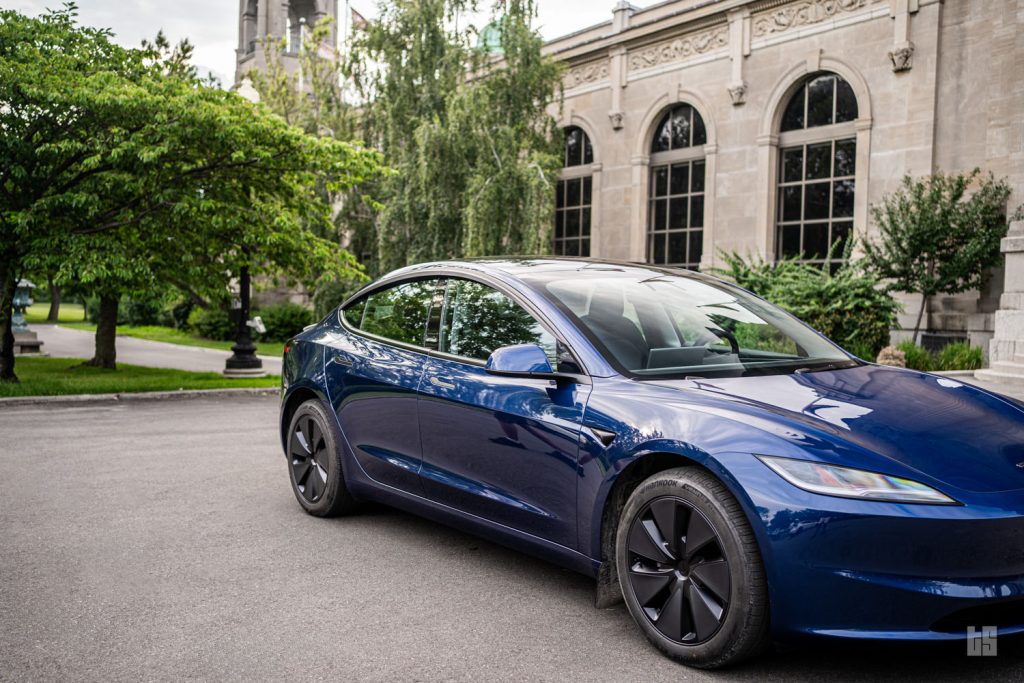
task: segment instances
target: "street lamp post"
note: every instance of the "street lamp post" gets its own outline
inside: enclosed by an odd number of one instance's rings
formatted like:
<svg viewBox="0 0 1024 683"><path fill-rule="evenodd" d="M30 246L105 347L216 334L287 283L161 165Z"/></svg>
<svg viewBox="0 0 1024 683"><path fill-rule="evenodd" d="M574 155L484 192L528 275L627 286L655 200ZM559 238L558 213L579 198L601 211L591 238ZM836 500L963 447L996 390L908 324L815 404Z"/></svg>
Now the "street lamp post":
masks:
<svg viewBox="0 0 1024 683"><path fill-rule="evenodd" d="M232 321L236 326L236 342L232 347L233 354L226 361L223 374L228 377L264 377L266 373L263 368L261 359L256 355L256 347L252 340L251 329L249 318L250 312L250 276L248 266L244 266L240 269L239 282L239 305L231 310Z"/></svg>

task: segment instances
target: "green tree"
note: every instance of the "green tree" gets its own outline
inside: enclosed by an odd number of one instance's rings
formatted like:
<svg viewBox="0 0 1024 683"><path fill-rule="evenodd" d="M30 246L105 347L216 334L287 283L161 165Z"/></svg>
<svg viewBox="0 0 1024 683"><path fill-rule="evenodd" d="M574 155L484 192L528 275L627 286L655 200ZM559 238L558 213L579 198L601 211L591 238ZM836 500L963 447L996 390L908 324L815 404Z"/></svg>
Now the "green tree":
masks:
<svg viewBox="0 0 1024 683"><path fill-rule="evenodd" d="M330 221L330 208L316 193L317 184L338 192L379 172L379 156L339 140L315 138L240 97L200 83L164 43L133 51L111 43L108 31L76 26L74 5L33 18L8 10L0 11L0 151L0 321L5 333L0 355L0 380L16 380L10 322L12 289L20 273L60 266L60 278L95 282L98 289L130 288L175 279L198 290L221 289L245 267L310 280L326 270L348 275L358 266L351 257L312 228ZM109 367L114 354L97 353L96 363ZM111 309L110 304L99 326L108 332Z"/></svg>
<svg viewBox="0 0 1024 683"><path fill-rule="evenodd" d="M355 40L348 71L364 100L363 130L368 143L380 149L395 174L384 181L380 195L386 206L379 219L377 251L381 270L419 261L472 255L510 253L539 253L545 250L552 216L558 143L555 123L545 110L556 96L560 82L558 65L541 54L542 41L530 25L536 9L533 0L511 0L498 20L503 57L472 49L476 30L457 19L471 4L457 0L402 0L381 6L380 18Z"/></svg>
<svg viewBox="0 0 1024 683"><path fill-rule="evenodd" d="M867 268L888 282L892 291L922 294L922 301L915 323L913 340L916 344L929 299L936 294L955 294L981 286L988 269L1000 260L999 244L1007 229L1006 203L1011 191L1008 184L976 169L970 173L948 174L938 173L918 179L905 176L899 189L884 198L880 204L872 207L871 213L878 230L878 237L863 244Z"/></svg>

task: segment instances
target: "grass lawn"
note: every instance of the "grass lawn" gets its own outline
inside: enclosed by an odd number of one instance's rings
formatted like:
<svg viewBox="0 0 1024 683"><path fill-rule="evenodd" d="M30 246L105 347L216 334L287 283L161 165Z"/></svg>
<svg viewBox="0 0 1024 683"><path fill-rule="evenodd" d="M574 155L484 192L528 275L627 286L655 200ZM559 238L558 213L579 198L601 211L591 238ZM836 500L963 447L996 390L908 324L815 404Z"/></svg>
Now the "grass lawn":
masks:
<svg viewBox="0 0 1024 683"><path fill-rule="evenodd" d="M82 304L70 303L62 303L59 312L59 323L78 322L84 321L84 312ZM35 303L28 307L26 314L26 320L28 324L46 323L46 319L49 312L49 303Z"/></svg>
<svg viewBox="0 0 1024 683"><path fill-rule="evenodd" d="M219 349L229 351L234 342L217 341L197 337L183 331L168 327L158 326L119 326L116 333L120 335L161 342L183 345ZM257 355L270 356L280 358L283 354L283 342L257 341ZM87 331L95 333L95 325L91 323L80 322L64 323L65 327Z"/></svg>
<svg viewBox="0 0 1024 683"><path fill-rule="evenodd" d="M150 368L119 363L116 371L81 366L81 359L17 357L16 372L21 384L0 383L0 397L113 393L129 393L155 391L175 391L181 389L205 389L280 386L280 376L272 376L256 379L228 379L217 373L199 373L168 369Z"/></svg>

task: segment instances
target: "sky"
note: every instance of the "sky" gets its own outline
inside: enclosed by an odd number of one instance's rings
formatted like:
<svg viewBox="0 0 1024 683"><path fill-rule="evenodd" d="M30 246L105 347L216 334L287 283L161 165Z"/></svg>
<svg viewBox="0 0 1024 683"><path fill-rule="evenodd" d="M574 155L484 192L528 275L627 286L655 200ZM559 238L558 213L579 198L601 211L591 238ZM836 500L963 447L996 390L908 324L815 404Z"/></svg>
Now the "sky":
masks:
<svg viewBox="0 0 1024 683"><path fill-rule="evenodd" d="M239 0L77 0L80 23L112 29L117 41L127 46L138 46L144 38L152 38L161 28L173 43L186 37L195 45L194 62L202 72L212 72L226 88L233 83L238 25ZM557 37L610 19L615 0L539 0L539 15L537 23L545 39ZM62 0L0 0L0 8L13 9L35 15L49 8L60 6ZM352 7L367 18L375 17L377 0L350 0ZM642 6L652 3L634 3Z"/></svg>

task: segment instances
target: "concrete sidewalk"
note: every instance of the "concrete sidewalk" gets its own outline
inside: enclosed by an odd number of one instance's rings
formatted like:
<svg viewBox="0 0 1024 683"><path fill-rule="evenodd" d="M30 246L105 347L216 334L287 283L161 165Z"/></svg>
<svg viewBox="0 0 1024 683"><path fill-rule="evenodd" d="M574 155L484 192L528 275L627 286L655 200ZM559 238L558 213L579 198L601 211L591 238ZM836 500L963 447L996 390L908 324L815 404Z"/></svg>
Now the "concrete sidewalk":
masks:
<svg viewBox="0 0 1024 683"><path fill-rule="evenodd" d="M227 358L232 354L228 351L151 341L118 335L116 343L118 362L149 367L174 369L198 372L222 372ZM53 357L90 358L94 352L94 333L69 328L59 325L38 325L30 326L44 343L42 351ZM270 374L281 374L281 358L260 355L265 370Z"/></svg>

